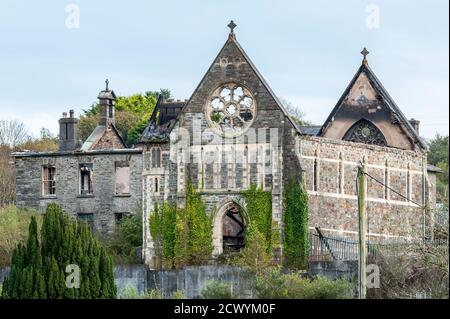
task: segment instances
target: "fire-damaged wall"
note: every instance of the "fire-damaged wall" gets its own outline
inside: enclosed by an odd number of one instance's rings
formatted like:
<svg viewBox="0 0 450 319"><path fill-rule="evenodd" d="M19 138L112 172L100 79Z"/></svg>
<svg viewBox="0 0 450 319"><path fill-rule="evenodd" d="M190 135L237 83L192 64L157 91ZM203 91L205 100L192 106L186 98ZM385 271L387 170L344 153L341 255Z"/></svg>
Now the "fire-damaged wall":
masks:
<svg viewBox="0 0 450 319"><path fill-rule="evenodd" d="M369 233L371 239L395 237L421 237L423 233L424 209L416 204L423 205L428 192L426 180L426 156L424 152L407 151L371 145L313 137L304 136L299 139L298 148L298 153L304 173L304 178L309 196L309 219L310 227L318 226L325 232L344 235L356 236L358 228L358 213L356 183L357 171L357 165L365 159L367 173L377 179L380 183L368 178L367 208ZM405 198L393 192L390 188L402 194Z"/></svg>
<svg viewBox="0 0 450 319"><path fill-rule="evenodd" d="M110 232L114 229L115 223L129 213L140 212L142 200L142 151L138 149L128 149L126 150L112 150L104 151L41 153L16 153L14 157L16 170L16 202L18 206L25 206L35 208L43 211L49 203L55 202L60 204L71 216L85 220L95 230L104 233Z"/></svg>

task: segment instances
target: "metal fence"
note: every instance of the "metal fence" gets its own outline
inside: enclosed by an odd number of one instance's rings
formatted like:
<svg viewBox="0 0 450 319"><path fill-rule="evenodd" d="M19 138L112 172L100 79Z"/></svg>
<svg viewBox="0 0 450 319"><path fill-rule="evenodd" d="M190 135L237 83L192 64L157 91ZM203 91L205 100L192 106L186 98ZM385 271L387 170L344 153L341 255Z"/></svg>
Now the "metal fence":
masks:
<svg viewBox="0 0 450 319"><path fill-rule="evenodd" d="M325 236L319 232L309 234L310 253L309 257L310 261L321 261L344 260L358 260L359 249L359 245L358 241L343 237ZM374 242L367 242L367 255L369 260L375 259L379 253L388 253L393 254L420 249L424 245L422 244L441 247L448 250L448 240L420 241L408 241L404 240L386 241Z"/></svg>

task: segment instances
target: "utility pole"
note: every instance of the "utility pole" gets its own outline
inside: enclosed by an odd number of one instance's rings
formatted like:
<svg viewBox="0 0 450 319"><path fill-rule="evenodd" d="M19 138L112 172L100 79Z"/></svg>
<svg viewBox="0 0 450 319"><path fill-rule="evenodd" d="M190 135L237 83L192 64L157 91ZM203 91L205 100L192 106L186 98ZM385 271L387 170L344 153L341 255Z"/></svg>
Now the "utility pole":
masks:
<svg viewBox="0 0 450 319"><path fill-rule="evenodd" d="M366 203L367 187L365 171L365 158L358 168L358 173L357 177L358 181L358 205L359 243L359 265L358 270L359 292L359 299L365 299L366 297L366 238L367 220Z"/></svg>

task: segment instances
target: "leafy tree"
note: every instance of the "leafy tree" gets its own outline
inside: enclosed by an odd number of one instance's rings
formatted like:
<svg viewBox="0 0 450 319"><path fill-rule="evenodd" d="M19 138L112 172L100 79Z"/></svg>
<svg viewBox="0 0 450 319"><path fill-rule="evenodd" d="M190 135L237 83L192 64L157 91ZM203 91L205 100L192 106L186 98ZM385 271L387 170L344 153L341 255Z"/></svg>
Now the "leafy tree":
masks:
<svg viewBox="0 0 450 319"><path fill-rule="evenodd" d="M139 213L135 213L124 217L116 226L112 235L104 236L101 240L107 250L112 256L115 263L125 264L132 263L139 263L140 261L137 251L142 245L142 215Z"/></svg>
<svg viewBox="0 0 450 319"><path fill-rule="evenodd" d="M19 244L13 253L10 277L5 280L1 297L8 298L112 298L116 298L116 289L114 282L112 260L106 253L104 249L94 237L85 223L71 220L58 204L50 204L46 209L41 230L41 242L38 241L38 233L36 219L32 217L29 228L29 236L25 246ZM66 287L66 269L67 265L77 265L80 270L80 289Z"/></svg>
<svg viewBox="0 0 450 319"><path fill-rule="evenodd" d="M437 200L448 208L449 194L449 136L443 136L438 134L428 143L429 149L428 160L430 164L434 165L442 169L443 173L437 175Z"/></svg>
<svg viewBox="0 0 450 319"><path fill-rule="evenodd" d="M144 94L135 94L128 96L121 96L117 97L115 109L116 126L129 147L137 143L150 118L156 104L159 95L161 94L165 99L169 99L171 95L170 90L166 89L162 89L159 91L149 91ZM84 114L80 116L78 131L80 139L84 141L88 138L97 125L100 111L100 105L97 103L93 103L89 108L83 111Z"/></svg>
<svg viewBox="0 0 450 319"><path fill-rule="evenodd" d="M283 251L285 259L287 265L298 268L303 268L307 267L308 263L309 244L308 241L308 196L303 184L300 183L294 179L290 179L284 189L284 230Z"/></svg>

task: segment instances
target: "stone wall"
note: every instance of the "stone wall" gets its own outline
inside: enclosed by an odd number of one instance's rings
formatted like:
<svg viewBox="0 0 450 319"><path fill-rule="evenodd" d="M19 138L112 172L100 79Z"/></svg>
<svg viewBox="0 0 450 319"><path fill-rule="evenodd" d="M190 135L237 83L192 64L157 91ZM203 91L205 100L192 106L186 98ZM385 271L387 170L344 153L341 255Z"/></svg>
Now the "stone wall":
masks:
<svg viewBox="0 0 450 319"><path fill-rule="evenodd" d="M115 213L126 213L135 212L141 209L142 197L142 155L141 150L124 150L118 151L63 152L59 153L24 153L15 155L16 179L16 205L31 207L43 211L49 203L55 202L60 204L71 215L75 217L79 214L93 214L94 229L104 233L113 231L115 223ZM129 180L130 194L115 194L115 162L129 162L130 172ZM42 168L45 164L56 167L56 195L43 196L42 185ZM92 183L93 195L80 195L80 177L79 164L93 163Z"/></svg>
<svg viewBox="0 0 450 319"><path fill-rule="evenodd" d="M397 237L421 237L423 233L423 209L411 201L421 205L425 202L424 193L427 186L423 181L426 174L426 155L420 152L400 150L389 148L322 138L305 136L300 139L298 154L300 159L309 196L309 222L311 227L320 226L324 232L340 233L342 235L355 236L358 228L356 186L357 166L359 162L366 158L366 169L369 174L411 200L409 201L399 196L382 185L368 178L368 190L367 207L369 234L371 239Z"/></svg>

